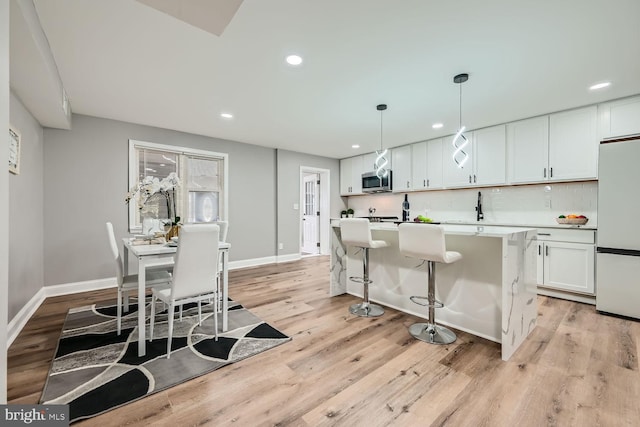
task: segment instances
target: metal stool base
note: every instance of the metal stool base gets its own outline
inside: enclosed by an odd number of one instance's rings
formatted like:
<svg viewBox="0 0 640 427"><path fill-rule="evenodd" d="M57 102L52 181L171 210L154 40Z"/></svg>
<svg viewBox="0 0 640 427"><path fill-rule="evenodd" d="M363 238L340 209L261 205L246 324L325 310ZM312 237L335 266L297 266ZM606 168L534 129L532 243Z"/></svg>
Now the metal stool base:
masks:
<svg viewBox="0 0 640 427"><path fill-rule="evenodd" d="M456 340L456 336L454 332L443 326L426 323L414 323L409 328L409 333L415 338L422 341L433 344L451 344Z"/></svg>
<svg viewBox="0 0 640 427"><path fill-rule="evenodd" d="M349 311L351 314L356 315L362 317L376 317L381 316L384 312L383 308L375 304L367 303L357 303L359 304L354 304L350 306Z"/></svg>

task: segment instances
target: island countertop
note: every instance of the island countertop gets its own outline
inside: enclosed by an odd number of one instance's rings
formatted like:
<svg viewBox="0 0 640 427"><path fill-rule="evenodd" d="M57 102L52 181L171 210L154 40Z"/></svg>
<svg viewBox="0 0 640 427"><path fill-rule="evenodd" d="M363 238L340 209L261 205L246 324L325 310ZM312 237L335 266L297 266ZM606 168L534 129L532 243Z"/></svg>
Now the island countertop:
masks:
<svg viewBox="0 0 640 427"><path fill-rule="evenodd" d="M535 327L537 315L537 288L536 283L537 259L536 228L456 224L441 224L445 232L447 250L461 252L462 260L452 264L437 264L436 295L446 306L436 311L436 321L449 326L502 344L502 360L508 360ZM426 295L427 276L426 265L422 260L404 256L399 252L398 225L392 222L371 222L372 239L388 241L389 246L370 251L370 277L373 281L369 289L371 301L423 318L428 314L425 309L412 303L408 297L415 295ZM362 296L362 285L348 278L354 276L362 276L362 251L356 247L347 247L341 242L340 220L331 220L332 238L330 295L334 296L346 293L357 296Z"/></svg>

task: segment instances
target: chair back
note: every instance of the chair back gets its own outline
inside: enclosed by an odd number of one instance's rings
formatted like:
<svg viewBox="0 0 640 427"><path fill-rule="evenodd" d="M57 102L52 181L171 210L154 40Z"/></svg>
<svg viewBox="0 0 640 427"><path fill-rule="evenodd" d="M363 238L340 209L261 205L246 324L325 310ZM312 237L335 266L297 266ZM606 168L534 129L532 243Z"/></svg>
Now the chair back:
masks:
<svg viewBox="0 0 640 427"><path fill-rule="evenodd" d="M218 248L220 227L215 224L186 224L181 227L179 243L175 259L175 265L173 270L172 289L172 300L213 292L216 287L216 278L218 270Z"/></svg>
<svg viewBox="0 0 640 427"><path fill-rule="evenodd" d="M226 242L227 240L228 226L228 221L215 221L214 223L218 225L220 229L219 240L221 242Z"/></svg>
<svg viewBox="0 0 640 427"><path fill-rule="evenodd" d="M446 259L446 246L445 241L444 228L438 225L433 224L403 223L398 226L399 251L403 255L409 257L438 262L448 262Z"/></svg>
<svg viewBox="0 0 640 427"><path fill-rule="evenodd" d="M367 247L371 247L372 243L369 220L365 218L348 218L346 219L341 219L340 221L341 239L344 244L348 246Z"/></svg>
<svg viewBox="0 0 640 427"><path fill-rule="evenodd" d="M116 268L116 275L118 286L121 286L123 283L123 279L124 275L122 261L118 248L116 240L112 223L108 222L106 224L107 233L112 256L115 262Z"/></svg>

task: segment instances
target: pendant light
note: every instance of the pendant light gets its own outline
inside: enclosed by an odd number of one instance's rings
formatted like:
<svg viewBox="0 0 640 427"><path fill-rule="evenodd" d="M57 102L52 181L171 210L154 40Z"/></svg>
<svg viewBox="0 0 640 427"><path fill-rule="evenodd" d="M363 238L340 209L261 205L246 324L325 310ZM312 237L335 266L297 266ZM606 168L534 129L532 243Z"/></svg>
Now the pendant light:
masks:
<svg viewBox="0 0 640 427"><path fill-rule="evenodd" d="M463 168L469 157L469 155L463 150L470 142L463 133L466 127L462 125L462 84L468 80L468 74L464 73L456 75L453 79L454 83L459 84L460 89L459 96L459 129L453 139L452 143L454 150L452 157L458 168Z"/></svg>
<svg viewBox="0 0 640 427"><path fill-rule="evenodd" d="M380 104L376 107L380 114L380 150L376 150L376 157L375 161L376 175L379 179L381 179L387 176L388 172L386 168L388 161L386 157L388 150L383 148L383 111L387 109L387 104Z"/></svg>

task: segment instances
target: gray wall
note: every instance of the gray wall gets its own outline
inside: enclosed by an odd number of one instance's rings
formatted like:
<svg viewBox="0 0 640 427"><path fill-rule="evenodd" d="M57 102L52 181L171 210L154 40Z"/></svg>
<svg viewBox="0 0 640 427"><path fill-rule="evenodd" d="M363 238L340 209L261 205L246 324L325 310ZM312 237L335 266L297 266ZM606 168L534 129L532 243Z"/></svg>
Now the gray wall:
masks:
<svg viewBox="0 0 640 427"><path fill-rule="evenodd" d="M9 222L11 226L8 234L10 247L9 264L8 318L12 319L27 302L41 289L44 283L43 264L43 129L17 97L12 92L10 100L10 122L21 134L20 175L9 174Z"/></svg>
<svg viewBox="0 0 640 427"><path fill-rule="evenodd" d="M7 396L7 344L7 326L8 320L7 316L8 286L8 262L9 240L0 238L0 404L5 404ZM9 100L10 96L9 85L9 1L0 1L0 129L8 129L9 123ZM0 176L0 236L7 236L9 232L9 189L7 172L3 172ZM0 150L0 164L8 165L8 150Z"/></svg>
<svg viewBox="0 0 640 427"><path fill-rule="evenodd" d="M300 202L300 167L305 166L326 169L330 170L330 217L339 218L341 210L346 208L344 201L340 196L339 186L340 182L340 165L338 160L284 150L277 150L277 163L278 201L277 206L278 242L283 244L283 249L278 251L278 255L295 254L300 252L300 210L294 210L293 205Z"/></svg>
<svg viewBox="0 0 640 427"><path fill-rule="evenodd" d="M118 239L128 235L128 210L123 200L128 188L128 139L229 153L229 230L228 239L232 246L230 253L230 261L276 256L276 155L274 149L89 116L73 115L71 131L45 128L44 133L44 276L45 286L112 277L115 273L106 238L105 222L112 221Z"/></svg>

